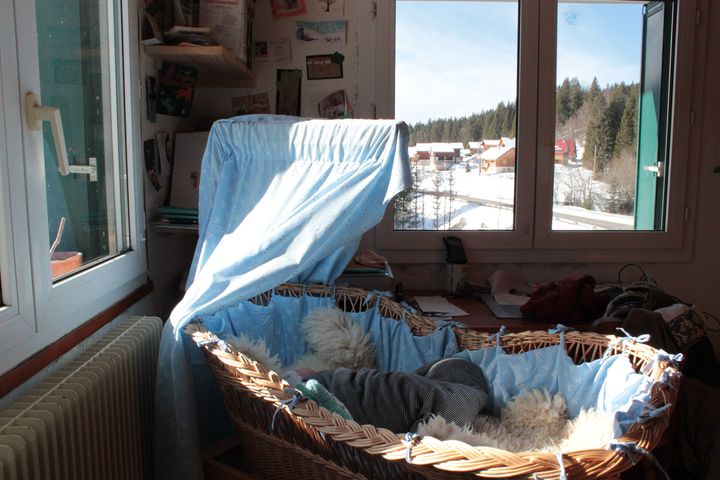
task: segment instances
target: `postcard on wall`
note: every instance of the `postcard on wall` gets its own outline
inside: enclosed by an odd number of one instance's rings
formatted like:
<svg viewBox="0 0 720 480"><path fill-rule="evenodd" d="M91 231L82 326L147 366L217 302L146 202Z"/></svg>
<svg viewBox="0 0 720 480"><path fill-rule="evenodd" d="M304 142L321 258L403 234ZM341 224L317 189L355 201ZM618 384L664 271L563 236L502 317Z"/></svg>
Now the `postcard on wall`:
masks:
<svg viewBox="0 0 720 480"><path fill-rule="evenodd" d="M323 118L353 118L353 111L350 103L344 90L339 90L329 95L319 102L318 107L319 116Z"/></svg>
<svg viewBox="0 0 720 480"><path fill-rule="evenodd" d="M143 141L143 156L146 170L150 183L156 192L161 190L161 185L158 172L159 168L158 152L157 151L155 137L147 139Z"/></svg>
<svg viewBox="0 0 720 480"><path fill-rule="evenodd" d="M307 12L305 0L270 0L273 18L281 18L303 14Z"/></svg>
<svg viewBox="0 0 720 480"><path fill-rule="evenodd" d="M301 88L302 70L296 69L278 69L276 83L276 114L299 116L301 109Z"/></svg>
<svg viewBox="0 0 720 480"><path fill-rule="evenodd" d="M343 78L343 66L344 56L337 52L331 54L306 56L307 80L330 79Z"/></svg>
<svg viewBox="0 0 720 480"><path fill-rule="evenodd" d="M159 83L157 95L157 113L160 114L183 117L189 117L191 110L194 92L194 88L198 73L198 69L193 67L166 62L162 62L159 78Z"/></svg>
<svg viewBox="0 0 720 480"><path fill-rule="evenodd" d="M146 114L147 120L151 123L155 123L157 119L156 117L157 109L156 111L157 101L157 81L156 77L152 76L146 76Z"/></svg>
<svg viewBox="0 0 720 480"><path fill-rule="evenodd" d="M232 105L232 109L235 115L258 114L267 114L271 113L270 110L269 97L267 93L257 94L231 98Z"/></svg>
<svg viewBox="0 0 720 480"><path fill-rule="evenodd" d="M335 13L340 14L344 13L345 0L311 0L315 12L328 13Z"/></svg>
<svg viewBox="0 0 720 480"><path fill-rule="evenodd" d="M289 37L286 37L255 42L255 64L280 63L288 63L292 60L291 47L291 42Z"/></svg>
<svg viewBox="0 0 720 480"><path fill-rule="evenodd" d="M300 21L296 22L296 36L300 41L307 42L313 42L333 44L337 44L346 43L347 33L347 20L333 20L331 21Z"/></svg>

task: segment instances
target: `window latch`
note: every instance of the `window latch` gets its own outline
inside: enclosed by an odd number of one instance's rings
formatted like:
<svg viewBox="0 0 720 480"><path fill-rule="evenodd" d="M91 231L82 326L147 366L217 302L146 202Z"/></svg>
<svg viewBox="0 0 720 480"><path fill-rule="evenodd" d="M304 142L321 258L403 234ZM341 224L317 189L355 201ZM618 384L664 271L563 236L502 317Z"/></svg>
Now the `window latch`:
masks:
<svg viewBox="0 0 720 480"><path fill-rule="evenodd" d="M661 161L656 164L657 165L647 166L643 167L644 170L649 171L655 173L658 178L659 178L663 177L664 173L663 164L665 163Z"/></svg>
<svg viewBox="0 0 720 480"><path fill-rule="evenodd" d="M49 121L51 125L54 143L58 165L58 169L61 175L65 176L71 173L88 175L91 182L97 181L97 163L96 158L91 157L88 162L90 164L86 166L80 165L70 165L68 158L60 110L58 107L44 106L39 104L37 96L33 92L28 92L25 97L25 101L27 124L30 129L36 131L42 129L42 121Z"/></svg>

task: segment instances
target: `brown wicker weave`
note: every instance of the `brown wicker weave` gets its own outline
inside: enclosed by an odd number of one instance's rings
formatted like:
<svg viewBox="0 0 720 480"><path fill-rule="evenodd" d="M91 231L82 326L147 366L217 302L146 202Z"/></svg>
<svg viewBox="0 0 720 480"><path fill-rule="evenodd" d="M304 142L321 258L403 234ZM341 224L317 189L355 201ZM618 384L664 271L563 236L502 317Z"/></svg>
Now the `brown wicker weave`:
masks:
<svg viewBox="0 0 720 480"><path fill-rule="evenodd" d="M485 447L472 447L458 441L440 441L430 437L422 438L411 447L411 463L406 462L407 445L402 437L387 430L346 420L308 400L300 403L291 410L283 406L275 419L274 428L270 431L273 415L284 400L292 399L292 393L284 390L290 386L274 372L264 370L258 363L242 354L226 351L211 342L202 347L210 366L220 383L228 410L241 432L242 446L256 469L269 478L335 479L339 478L374 479L405 478L416 479L533 477L533 473L543 479L558 479L561 471L555 454L531 451L516 453ZM380 302L379 309L384 316L399 320L403 319L402 306L387 298L376 296L367 301L367 291L352 288L294 285L283 285L252 300L257 303L267 303L271 295L298 296L305 294L321 296L335 296L337 305L345 311L365 311ZM632 428L618 442L636 442L639 447L650 450L657 446L666 427L676 398L680 375L671 375L668 383L657 381L665 367L678 374L674 366L661 362L650 375L655 381L652 386L650 403L657 407L671 405L662 414ZM563 457L566 474L570 479L612 478L632 466L631 460L623 454L604 449L564 452ZM616 337L572 332L565 335L566 347L570 356L578 363L599 358ZM558 344L560 335L537 331L507 334L500 338L505 352L516 353ZM490 334L455 328L460 349L477 349L496 345ZM637 370L653 360L656 350L644 344L626 342L613 348L624 349ZM425 335L434 330L433 320L407 312L403 317L416 335ZM184 329L197 340L215 339L198 323L193 322Z"/></svg>

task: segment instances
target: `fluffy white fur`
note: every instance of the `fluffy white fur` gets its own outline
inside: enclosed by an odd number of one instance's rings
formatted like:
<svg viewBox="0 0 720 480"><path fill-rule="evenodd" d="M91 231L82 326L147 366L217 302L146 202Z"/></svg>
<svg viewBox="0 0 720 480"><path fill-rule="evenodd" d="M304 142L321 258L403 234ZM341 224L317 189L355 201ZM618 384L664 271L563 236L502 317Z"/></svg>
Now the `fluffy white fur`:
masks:
<svg viewBox="0 0 720 480"><path fill-rule="evenodd" d="M306 355L297 360L291 368L296 369L301 367L313 369L317 371L340 367L355 369L364 368L373 368L375 364L375 350L370 336L363 331L361 327L353 323L339 308L316 308L307 315L301 327L307 344L314 353Z"/></svg>
<svg viewBox="0 0 720 480"><path fill-rule="evenodd" d="M564 452L604 447L613 438L612 427L612 415L594 410L584 410L574 419L568 420L565 401L561 394L551 395L546 390L528 390L511 399L502 410L499 418L488 415L480 415L473 426L460 427L437 416L420 425L417 432L421 435L430 436L442 440L458 440L473 446L486 446L514 452L533 451Z"/></svg>
<svg viewBox="0 0 720 480"><path fill-rule="evenodd" d="M247 335L243 334L239 336L229 336L225 340L231 345L240 353L245 355L259 364L267 370L271 370L282 375L283 371L282 365L277 355L271 355L264 341L260 339L254 342L250 340Z"/></svg>
<svg viewBox="0 0 720 480"><path fill-rule="evenodd" d="M288 368L283 367L277 355L271 355L264 341L260 340L253 342L244 334L237 336L230 336L226 339L237 351L246 355L268 370L274 371L284 378L291 384L299 383L301 377L294 371L300 368L307 368L318 371L341 367L356 369L365 367L370 368L375 367L375 350L370 336L366 333L340 310L336 308L318 308L308 314L301 327L305 340L312 352L300 357Z"/></svg>

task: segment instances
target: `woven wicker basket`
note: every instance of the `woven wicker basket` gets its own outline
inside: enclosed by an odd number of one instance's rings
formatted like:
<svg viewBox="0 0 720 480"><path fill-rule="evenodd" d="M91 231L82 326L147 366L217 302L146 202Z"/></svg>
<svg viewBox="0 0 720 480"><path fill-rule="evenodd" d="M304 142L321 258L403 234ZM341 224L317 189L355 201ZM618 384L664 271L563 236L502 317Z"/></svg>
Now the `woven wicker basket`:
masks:
<svg viewBox="0 0 720 480"><path fill-rule="evenodd" d="M345 420L310 401L302 401L291 410L281 403L292 398L292 394L284 389L290 386L274 372L265 370L249 357L221 348L210 340L202 347L209 365L219 381L228 410L240 431L241 446L252 468L268 478L336 479L340 478L375 479L404 478L416 479L539 477L545 479L558 479L561 473L556 454L531 451L516 453L485 447L472 447L457 441L441 441L427 437L413 444L410 452L411 462L406 461L407 445L403 437L386 430ZM385 297L374 296L368 300L366 291L353 288L295 285L281 285L272 292L255 297L254 302L266 305L272 295L295 296L304 295L335 296L338 308L356 313L377 306L385 317L406 321L415 335L425 335L434 330L434 321L407 311L404 316L400 305ZM651 374L653 380L650 402L656 407L671 405L663 413L641 424L636 424L618 442L634 442L643 449L650 450L657 446L668 423L676 398L680 375L670 375L668 383L657 381L665 367L676 373L675 366L661 363ZM565 473L569 479L613 478L634 464L626 455L610 450L596 449L563 453ZM573 332L565 335L566 349L577 364L600 358L615 337ZM507 353L516 353L558 344L559 335L538 331L508 334L501 337L501 344ZM455 328L460 349L477 349L496 345L490 334ZM626 342L622 347L637 370L653 360L656 350L646 345ZM215 339L198 322L192 322L184 330L197 341ZM273 430L269 428L278 407Z"/></svg>

